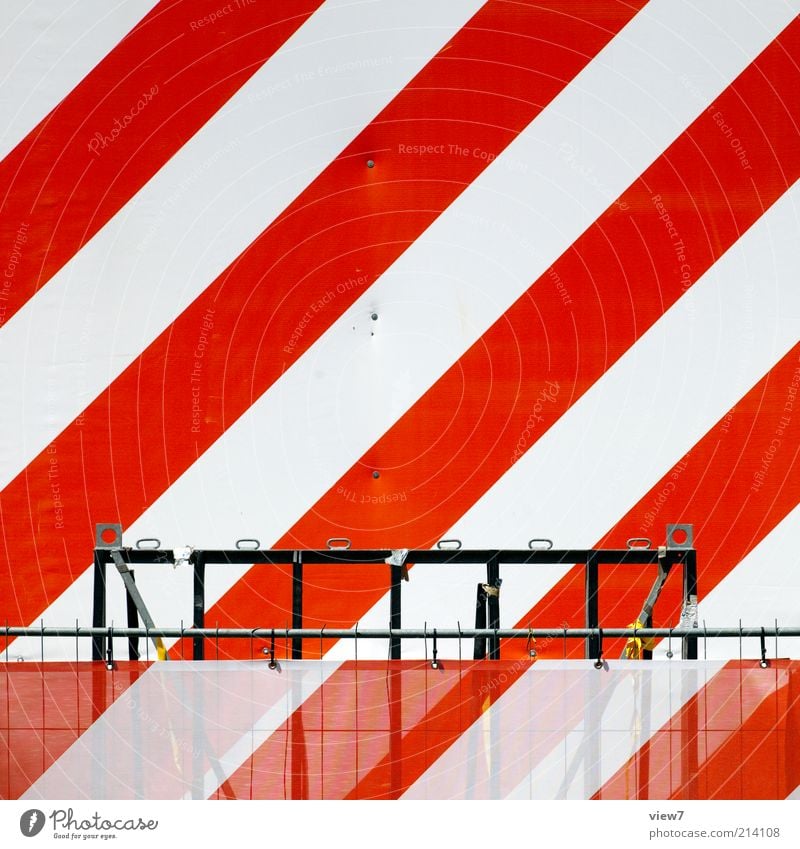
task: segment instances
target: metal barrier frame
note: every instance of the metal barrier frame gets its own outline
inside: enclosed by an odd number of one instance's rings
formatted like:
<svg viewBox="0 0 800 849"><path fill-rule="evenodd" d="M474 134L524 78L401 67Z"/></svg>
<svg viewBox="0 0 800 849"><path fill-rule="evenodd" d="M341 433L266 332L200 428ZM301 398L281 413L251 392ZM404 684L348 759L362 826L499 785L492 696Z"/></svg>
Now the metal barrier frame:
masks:
<svg viewBox="0 0 800 849"><path fill-rule="evenodd" d="M446 548L410 550L401 564L394 563L396 552L389 549L353 549L342 547L323 549L263 549L193 550L188 560L193 569L193 627L177 634L193 638L193 659L202 660L205 656L205 639L218 632L205 630L205 570L207 565L292 565L292 629L246 629L245 634L280 635L292 641L292 659L302 659L303 639L322 636L318 631L303 629L303 568L305 564L340 566L351 565L370 565L389 570L390 610L389 630L385 633L390 642L389 659L401 659L401 641L421 634L402 630L402 581L406 564L457 566L485 564L487 569L487 585L500 588L502 566L585 565L585 657L600 657L602 637L599 606L599 566L604 565L648 566L662 563L666 569L681 565L683 574L683 611L697 603L697 556L694 548L677 545L655 548L636 546L623 549L458 549ZM118 548L101 545L94 550L94 567L92 659L101 661L106 655L106 568L112 561L112 550L118 552L126 564L175 564L172 550ZM489 659L500 659L500 638L512 635L513 630L501 629L498 594L490 609L487 629L462 630L462 635L489 642ZM680 631L683 659L697 659L697 630ZM347 632L325 629L325 637L343 637ZM605 629L604 633L610 637L621 629ZM476 642L476 657L484 656ZM649 632L639 629L637 634L648 637ZM128 628L125 633L132 638L134 634ZM135 635L144 636L140 628ZM564 632L548 630L547 634ZM124 631L115 629L118 636Z"/></svg>

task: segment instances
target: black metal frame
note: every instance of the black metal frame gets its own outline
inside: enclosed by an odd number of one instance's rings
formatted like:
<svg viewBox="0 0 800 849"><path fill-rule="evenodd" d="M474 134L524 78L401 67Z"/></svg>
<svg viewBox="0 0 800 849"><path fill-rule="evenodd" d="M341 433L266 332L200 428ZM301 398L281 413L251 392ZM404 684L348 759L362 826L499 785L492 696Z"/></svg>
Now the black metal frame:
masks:
<svg viewBox="0 0 800 849"><path fill-rule="evenodd" d="M586 630L585 657L600 658L602 640L599 605L599 566L604 565L656 565L661 561L669 568L680 565L683 571L683 606L697 599L697 561L695 548L668 547L664 549L632 547L624 549L479 549L475 550L438 548L409 551L404 563L449 566L487 564L487 586L500 588L502 565L562 565L585 564L586 605L585 622ZM340 547L321 550L309 549L267 549L193 550L188 560L193 569L193 631L205 627L205 565L292 565L292 659L302 658L303 639L308 635L298 635L303 623L303 568L305 564L324 565L372 565L389 569L390 605L390 659L400 659L402 635L402 620L402 579L404 566L391 563L393 552L387 549L359 550ZM106 566L113 561L110 548L96 548L94 554L93 628L106 628ZM487 639L490 659L500 658L500 597L498 593L488 595L488 627L484 636L476 636L475 658L485 657ZM174 564L174 553L170 550L118 548L126 564ZM697 636L682 636L682 658L697 659ZM106 654L106 637L99 633L92 637L92 659L103 660ZM204 636L187 633L193 640L193 659L201 660L205 658Z"/></svg>

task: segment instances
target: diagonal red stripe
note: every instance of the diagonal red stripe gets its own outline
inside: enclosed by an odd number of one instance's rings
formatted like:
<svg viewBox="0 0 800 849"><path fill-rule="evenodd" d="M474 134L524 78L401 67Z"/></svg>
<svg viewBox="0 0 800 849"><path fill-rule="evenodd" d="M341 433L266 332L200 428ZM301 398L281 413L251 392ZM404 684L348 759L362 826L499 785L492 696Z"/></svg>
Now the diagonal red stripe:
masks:
<svg viewBox="0 0 800 849"><path fill-rule="evenodd" d="M800 83L800 72L794 60L800 53L800 22L794 22L449 371L365 455L276 545L285 548L323 546L326 539L346 533L356 546L425 546L437 539L506 472L519 455L530 447L664 312L800 175L799 105L791 93ZM342 574L306 566L309 584L303 598L307 625L334 625L333 600L338 624L350 626L386 593L385 577L350 567ZM284 624L291 608L290 583L254 569L209 612L209 621ZM574 624L582 603L576 572L574 591L563 605L539 605L530 615L539 623L556 626L566 619ZM753 167L745 168L715 118L721 112L751 152ZM553 381L560 388L541 410L542 423L528 426L537 397ZM684 247L680 253L652 198L664 203ZM701 522L714 504L694 501L685 515ZM614 538L624 542L642 519L638 515L633 526L626 516ZM713 520L729 524L739 507L732 505L729 511L718 510ZM755 434L737 436L735 452L741 450ZM485 397L464 388L487 387ZM690 264L691 278L684 280L684 264ZM315 611L325 611L325 623L315 618ZM381 469L379 480L372 479L372 469Z"/></svg>
<svg viewBox="0 0 800 849"><path fill-rule="evenodd" d="M46 118L0 163L0 243L18 246L19 259L0 305L0 324L8 320L80 250L269 58L315 11L323 0L287 0L281 3L246 4L213 21L203 19L221 9L217 0L162 0Z"/></svg>
<svg viewBox="0 0 800 849"><path fill-rule="evenodd" d="M793 752L792 741L800 730L800 665L795 661L772 661L769 669L761 670L757 661L729 664L670 719L594 796L598 799L649 798L654 799L784 799L800 785L800 762Z"/></svg>
<svg viewBox="0 0 800 849"><path fill-rule="evenodd" d="M0 604L12 617L27 623L71 583L91 559L93 523L100 518L130 524L203 453L360 294L359 289L372 283L484 168L487 160L474 157L406 155L400 144L437 145L448 135L463 146L498 154L633 16L644 3L594 2L583 20L567 14L570 3L512 4L490 1L288 209L100 397L5 489L0 497L0 519L5 547L0 568ZM208 315L213 315L213 337L202 360L204 420L195 427L185 386L196 362L193 351ZM282 349L311 304L324 297L332 280L346 280L360 268L362 281L337 298L308 328L288 355ZM49 457L58 456L61 492L71 494L62 529L55 526L48 480ZM375 169L364 167L367 153L388 148L390 155L374 154ZM511 55L518 62L499 65ZM134 409L135 416L115 412Z"/></svg>

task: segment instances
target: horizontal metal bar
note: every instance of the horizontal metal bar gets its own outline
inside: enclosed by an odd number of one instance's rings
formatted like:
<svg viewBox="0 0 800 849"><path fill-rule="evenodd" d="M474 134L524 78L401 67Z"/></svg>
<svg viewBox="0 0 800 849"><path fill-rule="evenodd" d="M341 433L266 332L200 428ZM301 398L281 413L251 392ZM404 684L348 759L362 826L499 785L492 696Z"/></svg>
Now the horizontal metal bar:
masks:
<svg viewBox="0 0 800 849"><path fill-rule="evenodd" d="M130 628L110 627L102 628L66 626L62 627L0 627L0 634L9 637L90 637L94 636L179 638L184 637L263 639L274 637L280 639L302 638L307 639L333 638L340 639L388 639L395 637L406 639L433 639L434 628L417 629L285 629L258 628L254 629L216 628ZM800 637L800 626L773 627L729 627L702 629L632 628L523 629L490 628L436 629L437 639L473 639L477 637L492 637L525 639L530 638L585 639L589 637L615 638L628 637L717 638L774 637Z"/></svg>
<svg viewBox="0 0 800 849"><path fill-rule="evenodd" d="M410 550L406 559L407 564L444 565L453 566L483 564L495 559L501 565L530 565L581 564L592 558L602 565L646 565L659 563L658 549L633 548L629 549L600 549L530 550L462 549L458 550L438 549ZM374 550L342 549L317 550L245 549L223 550L200 550L193 552L191 560L201 552L206 564L253 565L291 565L298 551L304 564L369 565L385 566L393 551L386 549ZM122 549L121 554L126 563L174 563L174 552L168 551ZM667 549L664 558L666 564L672 565L682 562L691 549ZM102 562L111 562L110 549L95 549Z"/></svg>
<svg viewBox="0 0 800 849"><path fill-rule="evenodd" d="M108 564L113 563L112 551L117 551L125 564L175 564L174 552L170 550L142 549L121 548L119 549L97 548L94 553L101 563Z"/></svg>

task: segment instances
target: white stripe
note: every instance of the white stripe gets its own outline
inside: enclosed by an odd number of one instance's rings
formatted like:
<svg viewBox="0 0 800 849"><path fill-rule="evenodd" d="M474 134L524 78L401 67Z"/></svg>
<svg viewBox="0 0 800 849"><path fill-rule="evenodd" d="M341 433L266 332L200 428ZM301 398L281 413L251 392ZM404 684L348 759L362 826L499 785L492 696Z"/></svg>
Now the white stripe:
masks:
<svg viewBox="0 0 800 849"><path fill-rule="evenodd" d="M0 9L0 109L4 117L0 131L0 159L6 156L125 36L156 4L158 0L118 0L114 5L107 0L4 0Z"/></svg>
<svg viewBox="0 0 800 849"><path fill-rule="evenodd" d="M392 99L484 2L480 0L454 0L443 5L422 0L358 3L348 0L328 0L188 143L59 273L4 325L0 334L0 363L19 363L0 381L0 487L4 486L87 406L142 350L202 292Z"/></svg>
<svg viewBox="0 0 800 849"><path fill-rule="evenodd" d="M525 548L530 537L551 537L560 548L590 547L625 514L800 338L800 245L796 237L800 216L800 184L796 184L621 358L446 534L461 539L467 548ZM457 619L468 625L478 582L486 579L485 566L451 568L442 576L442 567L416 566L403 590L403 624L411 628L434 622L441 627L452 627ZM513 626L568 572L570 567L507 567L503 570L502 625ZM386 598L362 619L362 627L384 627L389 617ZM662 536L666 521L680 520L666 503L659 524L651 529L631 528L631 535ZM718 614L729 624L738 622L736 591ZM422 656L423 646L413 644L404 649L404 657ZM340 642L332 656L347 657L353 648ZM787 625L791 620L788 593L782 607ZM383 646L372 649L379 657Z"/></svg>
<svg viewBox="0 0 800 849"><path fill-rule="evenodd" d="M612 661L606 670L597 671L590 662L539 661L512 686L405 792L403 799L501 798L532 799L578 798L589 799L668 719L719 671L721 663L694 661L643 665ZM475 768L476 781L470 783L468 778L481 756L487 759L487 777Z"/></svg>
<svg viewBox="0 0 800 849"><path fill-rule="evenodd" d="M153 536L202 546L229 545L239 536L256 536L271 543L299 517L583 231L788 21L785 6L766 7L773 13L762 27L753 26L748 12L728 4L704 5L719 12L717 24L686 3L650 3L634 20L358 302L130 530L130 537ZM145 598L154 598L158 622L190 617L189 573L179 591L167 593L159 582L148 585ZM89 577L80 579L46 612L46 622L62 621L85 611ZM206 601L211 605L242 573L229 568L209 572ZM481 546L496 538L500 512L481 522ZM697 100L691 103L679 81L688 72L696 81ZM563 154L564 145L581 152L580 167ZM570 454L575 432L567 428L563 439ZM456 620L449 605L435 616ZM120 622L124 614L121 607L111 614ZM509 541L526 532L521 524Z"/></svg>

